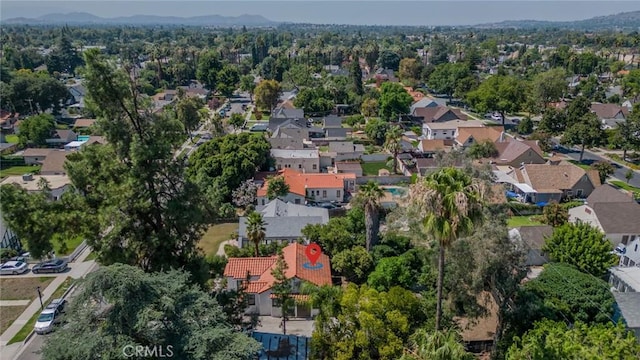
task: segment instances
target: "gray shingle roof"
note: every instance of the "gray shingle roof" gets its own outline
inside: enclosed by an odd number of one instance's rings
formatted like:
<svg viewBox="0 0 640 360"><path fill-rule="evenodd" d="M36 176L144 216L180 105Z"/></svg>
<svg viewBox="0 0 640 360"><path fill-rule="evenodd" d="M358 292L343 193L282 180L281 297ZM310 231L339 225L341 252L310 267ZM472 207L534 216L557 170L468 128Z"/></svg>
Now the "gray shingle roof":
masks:
<svg viewBox="0 0 640 360"><path fill-rule="evenodd" d="M633 202L632 197L618 190L609 184L605 184L601 186L596 188L587 199L587 204L592 205L599 203Z"/></svg>
<svg viewBox="0 0 640 360"><path fill-rule="evenodd" d="M264 218L266 224L265 228L266 238L292 238L302 237L302 229L309 224L324 224L323 218L318 216L298 216L296 217L272 217ZM242 217L239 222L239 235L246 238L247 230L246 218Z"/></svg>
<svg viewBox="0 0 640 360"><path fill-rule="evenodd" d="M640 233L640 205L634 202L626 202L624 203L596 203L591 206L596 214L602 228L605 233L630 234L636 234Z"/></svg>
<svg viewBox="0 0 640 360"><path fill-rule="evenodd" d="M614 297L616 301L618 307L626 323L629 328L640 328L640 293L636 292L613 292Z"/></svg>
<svg viewBox="0 0 640 360"><path fill-rule="evenodd" d="M537 250L542 249L545 241L545 237L551 236L553 232L553 228L548 225L544 225L540 226L525 226L517 228L518 231L523 242L528 245L531 249L535 249Z"/></svg>

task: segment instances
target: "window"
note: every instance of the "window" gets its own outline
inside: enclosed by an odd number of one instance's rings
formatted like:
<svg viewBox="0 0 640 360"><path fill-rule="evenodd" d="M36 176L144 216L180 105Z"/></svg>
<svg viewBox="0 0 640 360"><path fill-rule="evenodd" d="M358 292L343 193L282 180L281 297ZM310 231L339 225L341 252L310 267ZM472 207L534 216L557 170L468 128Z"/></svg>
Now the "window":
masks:
<svg viewBox="0 0 640 360"><path fill-rule="evenodd" d="M275 298L273 298L272 301L272 307L281 307L281 304L279 299Z"/></svg>
<svg viewBox="0 0 640 360"><path fill-rule="evenodd" d="M327 192L328 191L324 190L322 192L322 197L325 198L327 197Z"/></svg>
<svg viewBox="0 0 640 360"><path fill-rule="evenodd" d="M337 190L336 193L336 195L339 199L341 196L341 190Z"/></svg>
<svg viewBox="0 0 640 360"><path fill-rule="evenodd" d="M263 199L261 201L263 206L264 204L265 206L265 199Z"/></svg>
<svg viewBox="0 0 640 360"><path fill-rule="evenodd" d="M635 244L634 251L637 252L638 250L638 244Z"/></svg>
<svg viewBox="0 0 640 360"><path fill-rule="evenodd" d="M628 241L629 241L629 237L628 235L624 235L622 238L622 244L627 245Z"/></svg>
<svg viewBox="0 0 640 360"><path fill-rule="evenodd" d="M301 169L302 168L302 164L298 164L298 168Z"/></svg>
<svg viewBox="0 0 640 360"><path fill-rule="evenodd" d="M294 201L295 204L300 204L300 199L296 198Z"/></svg>
<svg viewBox="0 0 640 360"><path fill-rule="evenodd" d="M577 189L576 192L577 196L579 197L583 196L583 189Z"/></svg>
<svg viewBox="0 0 640 360"><path fill-rule="evenodd" d="M282 169L282 164L278 164L277 166L279 171L280 170Z"/></svg>
<svg viewBox="0 0 640 360"><path fill-rule="evenodd" d="M255 305L255 294L247 294L247 297L248 305Z"/></svg>
<svg viewBox="0 0 640 360"><path fill-rule="evenodd" d="M312 168L314 169L312 170L317 170L317 165L315 164L313 164Z"/></svg>
<svg viewBox="0 0 640 360"><path fill-rule="evenodd" d="M238 289L242 288L244 280L236 280L236 289Z"/></svg>

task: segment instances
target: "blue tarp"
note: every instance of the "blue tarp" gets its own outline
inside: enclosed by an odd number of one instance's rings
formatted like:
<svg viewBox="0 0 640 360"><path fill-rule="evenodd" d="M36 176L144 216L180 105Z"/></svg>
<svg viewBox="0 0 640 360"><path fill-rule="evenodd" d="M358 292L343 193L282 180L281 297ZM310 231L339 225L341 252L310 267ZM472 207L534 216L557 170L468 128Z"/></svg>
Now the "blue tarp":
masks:
<svg viewBox="0 0 640 360"><path fill-rule="evenodd" d="M514 198L518 197L518 194L516 192L510 191L506 191L506 194L507 198Z"/></svg>
<svg viewBox="0 0 640 360"><path fill-rule="evenodd" d="M540 207L543 207L547 205L547 202L537 202L536 205Z"/></svg>

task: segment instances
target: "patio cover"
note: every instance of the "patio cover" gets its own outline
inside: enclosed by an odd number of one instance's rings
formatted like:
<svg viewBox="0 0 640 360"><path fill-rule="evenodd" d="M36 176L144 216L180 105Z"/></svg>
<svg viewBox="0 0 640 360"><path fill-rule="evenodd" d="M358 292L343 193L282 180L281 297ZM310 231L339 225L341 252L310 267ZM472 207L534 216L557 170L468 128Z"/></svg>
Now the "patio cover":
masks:
<svg viewBox="0 0 640 360"><path fill-rule="evenodd" d="M537 193L537 191L532 188L532 187L525 183L513 183L513 185L523 192L526 193Z"/></svg>

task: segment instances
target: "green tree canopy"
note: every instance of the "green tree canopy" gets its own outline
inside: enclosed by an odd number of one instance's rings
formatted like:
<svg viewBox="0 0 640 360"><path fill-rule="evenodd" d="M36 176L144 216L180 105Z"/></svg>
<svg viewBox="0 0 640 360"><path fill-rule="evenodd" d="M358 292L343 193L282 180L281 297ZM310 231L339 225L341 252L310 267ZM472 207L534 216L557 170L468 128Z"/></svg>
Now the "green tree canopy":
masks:
<svg viewBox="0 0 640 360"><path fill-rule="evenodd" d="M351 249L344 250L338 253L331 259L332 269L345 277L347 281L352 282L357 284L361 284L366 281L368 275L373 267L373 258L365 248L361 246L356 246Z"/></svg>
<svg viewBox="0 0 640 360"><path fill-rule="evenodd" d="M374 141L378 145L382 145L385 141L387 132L389 128L389 124L386 122L378 118L372 118L367 121L364 131L368 138Z"/></svg>
<svg viewBox="0 0 640 360"><path fill-rule="evenodd" d="M47 145L46 140L52 137L56 125L54 117L49 114L39 114L27 118L20 123L19 128L19 138L20 144L24 146L29 145L37 147L44 147Z"/></svg>
<svg viewBox="0 0 640 360"><path fill-rule="evenodd" d="M162 346L166 354L170 346L174 356L180 359L253 359L261 345L243 333L234 331L218 303L207 293L190 284L189 277L186 273L176 271L147 274L136 268L120 264L104 267L86 276L67 312L68 324L52 334L43 347L43 358L49 360L82 360L94 358L98 353L102 359L122 359L124 346Z"/></svg>
<svg viewBox="0 0 640 360"><path fill-rule="evenodd" d="M268 180L267 195L268 199L271 200L275 199L279 197L283 197L289 194L289 186L286 182L285 178L282 176L277 176Z"/></svg>
<svg viewBox="0 0 640 360"><path fill-rule="evenodd" d="M544 245L543 250L549 254L552 260L569 264L583 271L596 276L602 276L607 273L608 269L617 262L617 256L611 253L613 248L609 240L597 229L585 223L580 223L576 224L566 224L555 229L551 237L547 238Z"/></svg>
<svg viewBox="0 0 640 360"><path fill-rule="evenodd" d="M408 113L410 105L413 101L413 99L403 87L400 83L386 82L381 85L381 89L379 101L379 108L380 116L388 120L396 120L399 115Z"/></svg>
<svg viewBox="0 0 640 360"><path fill-rule="evenodd" d="M610 359L631 360L640 358L640 346L632 332L626 330L622 324L615 325L605 324L590 325L578 322L569 327L566 323L546 320L536 323L534 328L522 336L515 339L507 354L506 359L511 360L581 359L603 360Z"/></svg>
<svg viewBox="0 0 640 360"><path fill-rule="evenodd" d="M566 79L566 73L564 69L560 68L555 68L537 75L532 82L532 90L531 95L534 102L540 109L545 109L549 103L556 101L563 97L568 91Z"/></svg>
<svg viewBox="0 0 640 360"><path fill-rule="evenodd" d="M203 51L198 57L197 67L196 74L196 78L205 84L206 87L212 91L217 90L218 82L218 73L222 68L222 64L217 53L212 50L207 51Z"/></svg>
<svg viewBox="0 0 640 360"><path fill-rule="evenodd" d="M498 156L498 151L496 147L495 143L490 140L486 140L482 142L476 142L467 148L467 152L469 156L473 159L490 158Z"/></svg>
<svg viewBox="0 0 640 360"><path fill-rule="evenodd" d="M500 75L494 75L482 82L477 89L468 93L467 96L468 103L479 112L496 111L502 115L504 126L505 114L519 111L525 103L527 91L525 83L514 76Z"/></svg>
<svg viewBox="0 0 640 360"><path fill-rule="evenodd" d="M428 81L429 86L438 94L446 94L451 98L454 94L460 81L465 78L469 77L471 73L467 64L463 63L442 63L444 64L437 65L434 70L430 75ZM460 96L464 94L457 94Z"/></svg>
<svg viewBox="0 0 640 360"><path fill-rule="evenodd" d="M254 93L256 104L259 108L270 110L273 110L277 104L281 90L280 84L275 80L263 80L255 87Z"/></svg>
<svg viewBox="0 0 640 360"><path fill-rule="evenodd" d="M230 97L237 88L238 84L240 80L240 76L237 67L228 63L223 65L217 75L217 87L221 94L226 97Z"/></svg>

